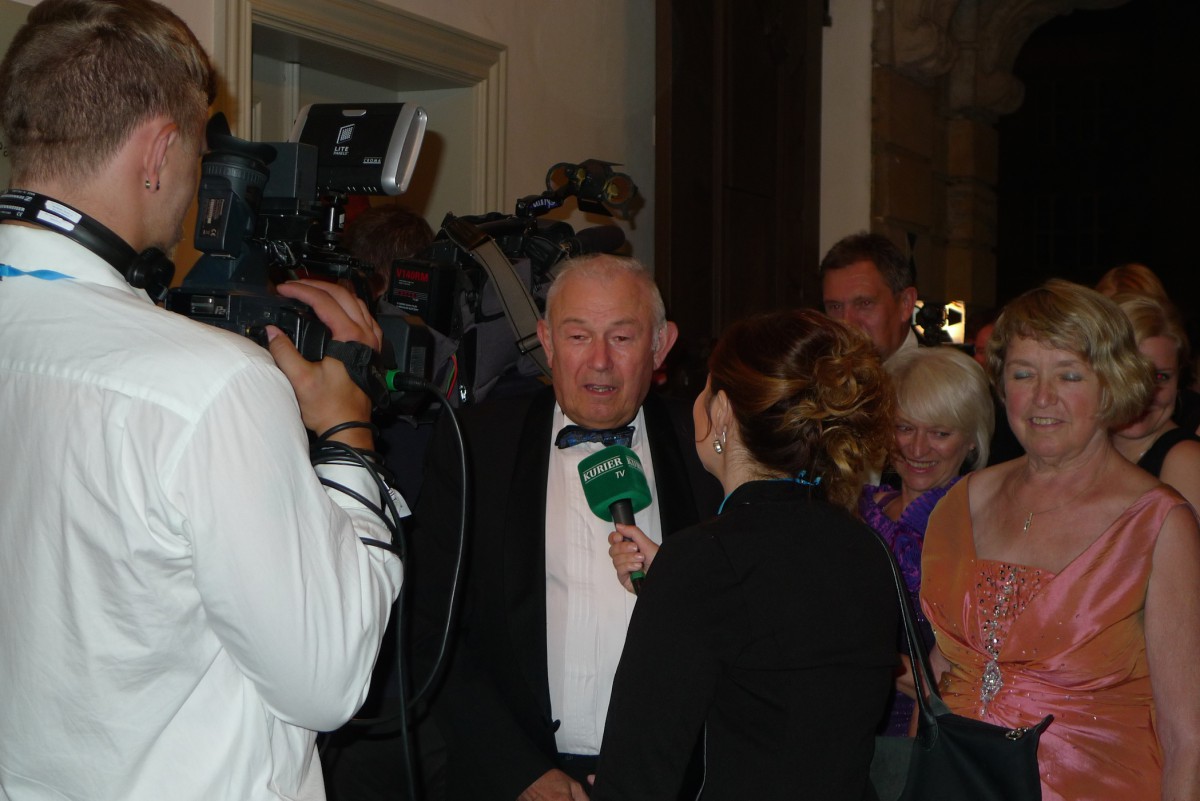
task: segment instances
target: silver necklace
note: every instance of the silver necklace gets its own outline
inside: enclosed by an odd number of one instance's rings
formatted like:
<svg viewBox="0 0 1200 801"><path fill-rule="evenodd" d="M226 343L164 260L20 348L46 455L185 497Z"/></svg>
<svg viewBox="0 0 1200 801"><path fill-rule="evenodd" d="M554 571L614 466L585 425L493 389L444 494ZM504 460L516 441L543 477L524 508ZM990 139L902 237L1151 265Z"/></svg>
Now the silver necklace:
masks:
<svg viewBox="0 0 1200 801"><path fill-rule="evenodd" d="M1086 486L1066 500L1048 508L1034 511L1029 511L1025 519L1021 535L1027 534L1032 524L1035 515L1043 515L1057 510L1064 507L1078 499L1095 485L1107 465L1108 455L1106 454L1101 465ZM1009 487L1009 494L1014 503L1018 503L1012 483Z"/></svg>

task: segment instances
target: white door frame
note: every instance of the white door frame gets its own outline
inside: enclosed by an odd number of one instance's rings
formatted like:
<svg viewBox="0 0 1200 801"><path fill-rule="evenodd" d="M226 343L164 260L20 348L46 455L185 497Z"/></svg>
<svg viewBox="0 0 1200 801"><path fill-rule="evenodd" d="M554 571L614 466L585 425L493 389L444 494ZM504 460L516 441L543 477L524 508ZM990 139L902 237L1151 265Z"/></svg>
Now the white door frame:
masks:
<svg viewBox="0 0 1200 801"><path fill-rule="evenodd" d="M217 0L216 59L227 82L216 104L227 113L233 132L248 128L252 103L252 25L262 25L343 50L438 78L471 89L480 126L472 150L472 208L499 208L504 201L502 190L504 186L506 49L501 45L371 0Z"/></svg>

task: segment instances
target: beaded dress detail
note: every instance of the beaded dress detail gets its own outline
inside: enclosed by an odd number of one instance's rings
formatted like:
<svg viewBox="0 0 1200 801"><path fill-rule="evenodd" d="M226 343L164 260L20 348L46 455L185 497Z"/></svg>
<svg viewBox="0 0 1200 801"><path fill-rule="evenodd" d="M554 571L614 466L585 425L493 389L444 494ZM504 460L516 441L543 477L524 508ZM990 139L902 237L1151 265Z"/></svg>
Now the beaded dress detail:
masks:
<svg viewBox="0 0 1200 801"><path fill-rule="evenodd" d="M999 663L1000 653L1011 625L1035 596L1040 588L1043 577L1052 578L1053 574L1046 573L1040 569L979 559L979 574L977 611L984 648L990 658L984 666L980 690L980 716L986 715L986 708L1004 685L1004 677Z"/></svg>

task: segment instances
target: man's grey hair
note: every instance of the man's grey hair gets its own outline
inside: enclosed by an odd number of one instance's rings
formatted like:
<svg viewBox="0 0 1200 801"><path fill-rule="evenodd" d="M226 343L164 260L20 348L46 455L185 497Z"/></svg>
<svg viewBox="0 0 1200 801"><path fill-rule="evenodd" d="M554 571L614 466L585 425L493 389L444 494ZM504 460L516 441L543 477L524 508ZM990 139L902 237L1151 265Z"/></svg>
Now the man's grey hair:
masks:
<svg viewBox="0 0 1200 801"><path fill-rule="evenodd" d="M652 275L644 265L633 258L608 254L589 254L566 260L555 271L555 277L547 293L545 319L548 326L552 327L552 316L555 299L566 278L572 275L606 282L621 273L629 275L640 283L650 302L653 319L653 349L657 350L667 322L664 302Z"/></svg>

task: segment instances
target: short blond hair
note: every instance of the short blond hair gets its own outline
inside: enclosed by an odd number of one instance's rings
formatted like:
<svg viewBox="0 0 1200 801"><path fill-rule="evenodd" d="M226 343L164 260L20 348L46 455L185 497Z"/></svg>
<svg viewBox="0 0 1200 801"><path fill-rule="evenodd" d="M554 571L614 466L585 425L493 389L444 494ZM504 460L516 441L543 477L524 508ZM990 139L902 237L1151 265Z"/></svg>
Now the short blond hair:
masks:
<svg viewBox="0 0 1200 801"><path fill-rule="evenodd" d="M136 127L152 116L163 115L175 122L189 141L202 136L207 110L215 96L216 75L208 57L188 27L169 9L151 0L45 0L32 9L0 65L0 120L10 152L14 185L66 177L87 179L109 161Z"/></svg>
<svg viewBox="0 0 1200 801"><path fill-rule="evenodd" d="M974 446L965 463L969 471L987 464L990 442L994 429L994 407L987 375L976 361L957 348L946 345L908 349L895 354L885 363L895 389L898 408L902 413L926 424L946 426L963 434Z"/></svg>
<svg viewBox="0 0 1200 801"><path fill-rule="evenodd" d="M1138 350L1131 322L1112 300L1089 288L1060 279L1051 279L1041 286L1025 293L1007 305L1001 313L987 347L988 372L1000 396L1004 397L1003 370L1008 347L1015 338L1030 338L1045 346L1075 353L1097 373L1101 387L1101 423L1108 428L1123 426L1141 415L1154 391L1153 366Z"/></svg>

